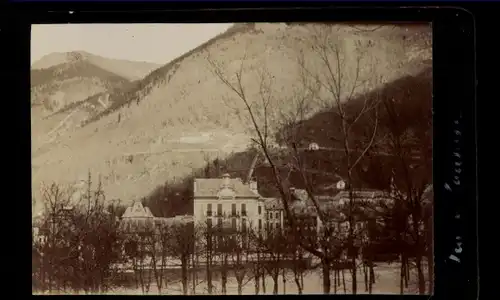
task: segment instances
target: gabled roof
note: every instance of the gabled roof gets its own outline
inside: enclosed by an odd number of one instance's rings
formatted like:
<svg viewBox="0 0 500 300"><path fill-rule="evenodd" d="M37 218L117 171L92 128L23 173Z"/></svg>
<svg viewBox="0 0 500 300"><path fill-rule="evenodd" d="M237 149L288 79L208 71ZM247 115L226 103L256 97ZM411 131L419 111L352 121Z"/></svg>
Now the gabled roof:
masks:
<svg viewBox="0 0 500 300"><path fill-rule="evenodd" d="M224 190L224 178L195 178L194 181L194 198L214 198L218 197L218 193L222 190ZM248 198L258 198L261 196L259 194L251 190L249 185L244 183L240 178L229 178L229 182L228 186L225 190L233 190L235 197Z"/></svg>
<svg viewBox="0 0 500 300"><path fill-rule="evenodd" d="M144 207L141 202L135 202L132 206L128 207L125 212L122 216L122 218L154 218L154 216L151 211L148 207Z"/></svg>
<svg viewBox="0 0 500 300"><path fill-rule="evenodd" d="M264 206L266 210L271 209L283 209L283 205L280 199L276 198L264 198Z"/></svg>

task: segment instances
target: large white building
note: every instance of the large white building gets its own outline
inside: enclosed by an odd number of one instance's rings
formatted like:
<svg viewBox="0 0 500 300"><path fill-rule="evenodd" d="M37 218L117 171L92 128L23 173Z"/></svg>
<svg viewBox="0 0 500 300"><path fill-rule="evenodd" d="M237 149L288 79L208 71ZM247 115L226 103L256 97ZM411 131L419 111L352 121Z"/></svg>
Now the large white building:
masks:
<svg viewBox="0 0 500 300"><path fill-rule="evenodd" d="M265 212L264 199L259 195L257 181L244 182L239 178L230 178L230 174L225 174L220 178L196 178L194 181L194 217L195 223L199 225L216 226L221 226L238 230L244 230L248 228L262 231L265 227Z"/></svg>

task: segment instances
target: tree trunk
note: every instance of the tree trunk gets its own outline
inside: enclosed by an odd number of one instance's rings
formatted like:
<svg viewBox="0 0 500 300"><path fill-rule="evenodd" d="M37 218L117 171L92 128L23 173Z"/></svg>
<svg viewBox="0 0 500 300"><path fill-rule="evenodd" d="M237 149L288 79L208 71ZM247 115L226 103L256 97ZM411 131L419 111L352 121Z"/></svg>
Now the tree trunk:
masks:
<svg viewBox="0 0 500 300"><path fill-rule="evenodd" d="M411 269L410 262L408 257L405 257L405 288L408 288L410 277L410 273Z"/></svg>
<svg viewBox="0 0 500 300"><path fill-rule="evenodd" d="M261 268L260 261L260 252L257 248L257 259L254 263L253 268L254 266L254 279L255 293L257 296L260 292L260 266Z"/></svg>
<svg viewBox="0 0 500 300"><path fill-rule="evenodd" d="M422 258L421 254L417 252L416 257L416 266L418 274L418 278L419 294L421 295L425 294L425 279L424 274L422 268Z"/></svg>
<svg viewBox="0 0 500 300"><path fill-rule="evenodd" d="M192 280L191 295L195 295L196 293L196 272L194 269L190 272L192 273L191 276Z"/></svg>
<svg viewBox="0 0 500 300"><path fill-rule="evenodd" d="M363 262L363 266L364 280L365 288L365 292L368 292L368 280L367 267L365 262Z"/></svg>
<svg viewBox="0 0 500 300"><path fill-rule="evenodd" d="M330 280L330 264L328 260L323 259L322 262L322 267L323 287L323 293L326 294L330 294L331 283Z"/></svg>
<svg viewBox="0 0 500 300"><path fill-rule="evenodd" d="M421 253L422 245L422 240L420 234L420 229L419 227L421 220L419 213L422 209L419 204L418 207L414 208L412 212L412 224L415 241L415 254L416 266L417 270L419 294L421 295L425 294L425 279L422 268L422 251Z"/></svg>
<svg viewBox="0 0 500 300"><path fill-rule="evenodd" d="M260 277L259 275L260 271L258 267L259 266L254 266L254 281L255 295L259 295L260 291Z"/></svg>
<svg viewBox="0 0 500 300"><path fill-rule="evenodd" d="M298 293L300 295L302 295L302 288L300 280L301 278L300 279L300 274L298 270L297 269L294 273L294 280L296 284Z"/></svg>
<svg viewBox="0 0 500 300"><path fill-rule="evenodd" d="M208 252L207 255L206 268L207 284L208 293L211 295L213 292L212 278L211 261L211 256Z"/></svg>
<svg viewBox="0 0 500 300"><path fill-rule="evenodd" d="M431 295L433 294L434 288L433 283L434 285L434 259L432 251L432 249L431 249L428 254L427 257L427 267L428 275L429 287L428 294ZM432 247L432 245L431 245L427 247Z"/></svg>
<svg viewBox="0 0 500 300"><path fill-rule="evenodd" d="M196 293L197 278L196 261L197 259L195 254L193 254L192 257L192 295L195 295Z"/></svg>
<svg viewBox="0 0 500 300"><path fill-rule="evenodd" d="M243 282L243 278L239 278L237 281L237 289L238 295L242 295L242 291L243 285L242 280Z"/></svg>
<svg viewBox="0 0 500 300"><path fill-rule="evenodd" d="M374 281L374 275L373 262L370 260L369 259L368 265L369 279L368 290L369 294L372 294L372 292Z"/></svg>
<svg viewBox="0 0 500 300"><path fill-rule="evenodd" d="M352 263L352 271L351 269L352 275L352 292L355 296L357 293L357 274L356 261L356 257L354 254L351 259Z"/></svg>
<svg viewBox="0 0 500 300"><path fill-rule="evenodd" d="M373 261L370 261L369 270L371 279L371 283L374 284L375 284L375 280L374 265Z"/></svg>
<svg viewBox="0 0 500 300"><path fill-rule="evenodd" d="M183 293L184 295L188 295L188 261L187 254L182 254L181 259L181 273L182 281Z"/></svg>
<svg viewBox="0 0 500 300"><path fill-rule="evenodd" d="M282 273L283 289L283 294L286 294L286 272L285 268L282 269Z"/></svg>
<svg viewBox="0 0 500 300"><path fill-rule="evenodd" d="M334 294L337 294L337 290L339 283L338 285L339 281L339 277L338 279L339 275L338 270L335 269L334 272L334 285L333 283L334 287Z"/></svg>
<svg viewBox="0 0 500 300"><path fill-rule="evenodd" d="M405 264L404 256L405 255L401 254L401 258L400 275L400 293L401 295L404 294L404 278L406 277Z"/></svg>
<svg viewBox="0 0 500 300"><path fill-rule="evenodd" d="M144 260L141 256L141 258L139 262L139 280L141 287L142 293L145 294L145 289L144 272ZM143 255L142 253L141 255Z"/></svg>
<svg viewBox="0 0 500 300"><path fill-rule="evenodd" d="M342 270L342 281L344 294L346 294L346 286L345 277L345 273L343 269Z"/></svg>
<svg viewBox="0 0 500 300"><path fill-rule="evenodd" d="M262 281L262 288L263 294L266 294L266 284L265 280L266 276L265 271L262 271L261 275Z"/></svg>
<svg viewBox="0 0 500 300"><path fill-rule="evenodd" d="M272 276L273 282L273 294L276 295L278 294L278 287L279 289L278 283L278 279L279 275L276 271Z"/></svg>
<svg viewBox="0 0 500 300"><path fill-rule="evenodd" d="M227 294L227 259L225 258L223 258L223 265L221 271L221 280L222 290L222 294L225 295Z"/></svg>
<svg viewBox="0 0 500 300"><path fill-rule="evenodd" d="M209 231L207 238L207 260L206 267L207 277L207 281L208 291L210 295L213 293L213 272L212 268L213 264L214 244L213 238L210 232Z"/></svg>
<svg viewBox="0 0 500 300"><path fill-rule="evenodd" d="M153 243L152 250L152 256L151 263L153 270L153 275L155 279L156 285L157 283L158 292L161 296L162 290L162 279L159 270L158 272L156 257L156 253L153 252L157 249L155 249Z"/></svg>
<svg viewBox="0 0 500 300"><path fill-rule="evenodd" d="M427 267L429 286L428 294L430 295L433 294L433 289L434 289L433 285L434 281L434 268L433 245L433 239L432 212L431 215L426 217L428 218L427 219L425 223L426 226L425 230L426 236L426 250Z"/></svg>

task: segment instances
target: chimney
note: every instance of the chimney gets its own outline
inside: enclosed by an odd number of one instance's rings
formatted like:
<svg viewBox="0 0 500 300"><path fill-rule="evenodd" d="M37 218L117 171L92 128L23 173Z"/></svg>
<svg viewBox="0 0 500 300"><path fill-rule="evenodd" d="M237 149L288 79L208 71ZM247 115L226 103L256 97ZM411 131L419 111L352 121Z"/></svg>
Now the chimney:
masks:
<svg viewBox="0 0 500 300"><path fill-rule="evenodd" d="M252 178L249 182L250 189L254 192L257 193L258 191L258 185L256 180L254 179L256 178Z"/></svg>
<svg viewBox="0 0 500 300"><path fill-rule="evenodd" d="M229 187L230 183L230 175L227 173L226 173L222 175L223 181L223 186L225 187Z"/></svg>

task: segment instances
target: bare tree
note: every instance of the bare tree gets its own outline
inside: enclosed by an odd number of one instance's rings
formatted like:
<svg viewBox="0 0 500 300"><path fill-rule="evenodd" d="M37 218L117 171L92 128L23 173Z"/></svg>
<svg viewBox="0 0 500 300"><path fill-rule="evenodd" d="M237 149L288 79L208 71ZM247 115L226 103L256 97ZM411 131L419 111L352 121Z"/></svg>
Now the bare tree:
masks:
<svg viewBox="0 0 500 300"><path fill-rule="evenodd" d="M372 70L369 78L362 78L362 68L370 68L363 59L365 54L357 48L354 61L350 61L346 52L342 49L333 27L323 26L315 29L312 35L312 48L322 67L312 69L305 59L299 59L299 64L304 73L321 85L320 92L316 94L319 101L325 103L325 107L335 113L338 126L340 130L336 137L342 148L342 162L339 172L346 178L346 189L349 194L349 200L346 215L349 226L348 241L347 246L351 253L352 269L352 291L355 295L357 291L357 272L355 244L355 235L356 221L354 210L356 205L354 192L356 187L356 183L353 173L354 169L369 150L373 147L378 127L378 107L380 102L378 98L364 97L361 108L352 109L352 102L359 89L369 85L376 85L378 80ZM352 131L358 126L362 126L371 130L366 130L366 138L361 138ZM307 191L310 197L314 198L311 185L307 181L306 176L304 176ZM353 71L346 65L350 63L354 64ZM321 91L326 91L326 98L322 97ZM314 200L315 205L319 211L319 207Z"/></svg>
<svg viewBox="0 0 500 300"><path fill-rule="evenodd" d="M258 240L256 240L254 235L255 231L252 222L249 222L247 231L248 239L247 243L248 243L247 253L249 253L249 267L251 267L253 278L255 295L258 295L260 292L260 284L262 278L262 285L264 295L266 293L265 284L265 272L263 266L263 257L262 248Z"/></svg>
<svg viewBox="0 0 500 300"><path fill-rule="evenodd" d="M60 265L60 257L58 257L58 248L60 248L61 241L64 236L65 226L65 208L67 208L70 201L68 192L55 183L47 187L42 185L41 189L42 199L44 206L44 215L39 228L40 242L37 246L40 257L39 284L41 290L52 293L58 282L56 277L57 273L57 269Z"/></svg>
<svg viewBox="0 0 500 300"><path fill-rule="evenodd" d="M305 100L309 99L335 113L335 124L339 130L334 138L341 150L337 152L337 159L341 162L339 170L335 170L345 176L350 197L350 206L347 216L350 230L348 240L349 248L355 248L354 238L355 219L350 211L354 209L354 190L357 184L353 175L354 169L374 144L378 125L378 99L365 97L360 108L353 109L351 103L358 91L378 83L378 79L373 70L368 70L369 76L361 76L362 70L372 68L376 63L363 61L365 53L356 50L354 60L342 49L333 27L324 25L312 28L310 39L314 64L310 64L304 56L299 55L298 64L301 81L301 91L297 96L297 104L296 111L288 114L291 119L280 122L275 120L280 115L279 108L272 106L275 96L272 89L273 76L264 71L260 72L260 90L256 99L252 98L243 83L245 56L239 69L233 78L226 76L221 65L208 57L213 73L241 100L248 115L256 137L253 140L260 148L272 171L276 186L281 196L287 218L296 235L296 221L289 207L291 198L287 176L282 174L273 153L277 150L272 141L273 125L286 123L297 124L297 120L307 116L309 106ZM300 174L308 195L316 208L321 221L326 224L326 218L314 194L314 185L308 173L309 166L301 153L303 141L293 136L286 139L286 150L292 158L291 163L292 169ZM332 257L325 249L318 249L314 246L301 243L302 247L323 261L323 283L324 293L330 293L330 268ZM357 292L356 267L356 251L350 251L352 264L352 277L353 293ZM361 139L353 133L353 129L363 125L367 134ZM327 236L332 236L331 229L327 228L323 233ZM355 67L347 66L352 63Z"/></svg>
<svg viewBox="0 0 500 300"><path fill-rule="evenodd" d="M149 254L151 270L152 270L152 276L154 276L155 282L158 289L158 293L161 295L165 283L165 288L167 283L167 279L164 271L166 267L168 257L168 253L170 238L170 233L166 224L155 224L155 227L150 229L145 236L145 245L147 248L147 253ZM148 273L151 275L151 272Z"/></svg>
<svg viewBox="0 0 500 300"><path fill-rule="evenodd" d="M43 241L38 247L41 259L40 269L41 289L46 290L50 293L68 289L90 293L104 292L111 288L120 271L115 265L120 262L121 236L118 230L118 224L115 217L105 209L105 200L100 184L93 190L90 174L89 175L86 192L78 197L72 197L69 189L62 188L55 183L48 187L41 188L45 206L45 216L42 224L41 233L44 237Z"/></svg>
<svg viewBox="0 0 500 300"><path fill-rule="evenodd" d="M430 210L424 193L431 183L432 173L432 148L431 125L432 121L431 108L431 86L429 78L424 76L411 79L412 87L404 86L398 90L400 97L383 100L383 105L386 122L383 126L387 133L380 147L392 154L390 161L386 161L386 165L390 165L394 180L392 184L393 196L401 218L400 233L404 237L408 236L409 239L400 238L403 244L405 239L410 247L403 247L408 252L403 256L414 256L418 279L419 293L425 294L425 278L422 263L422 258L425 254L425 248L432 249L432 245L426 245L425 237L431 236L423 230L431 231L431 226L426 222L432 218L425 218L425 212ZM432 262L428 262L432 267Z"/></svg>
<svg viewBox="0 0 500 300"><path fill-rule="evenodd" d="M248 267L251 262L251 254L252 256L250 245L250 236L248 228L239 227L236 232L232 241L231 249L231 262L234 275L237 282L237 291L238 295L242 295L243 291L243 287L251 280Z"/></svg>
<svg viewBox="0 0 500 300"><path fill-rule="evenodd" d="M180 224L175 224L170 227L170 230L172 234L172 238L170 244L170 254L175 258L179 260L181 265L181 276L182 290L184 295L188 295L189 283L189 269L191 265L191 261L193 254L196 241L195 235L194 224L192 223L184 223Z"/></svg>
<svg viewBox="0 0 500 300"><path fill-rule="evenodd" d="M140 287L143 294L149 293L152 279L157 271L155 266L153 266L151 262L156 261L156 253L153 253L155 248L155 238L151 227L143 223L139 223L137 224L131 224L130 228L128 228L126 235L126 240L124 244L124 248L127 259L131 262L132 268L134 272L134 278L137 288Z"/></svg>
<svg viewBox="0 0 500 300"><path fill-rule="evenodd" d="M204 253L201 255L204 259L205 265L205 273L207 285L207 290L208 294L212 295L214 291L213 278L214 257L215 243L215 239L214 230L211 221L207 220L202 226L198 226L197 229L201 234L200 243Z"/></svg>
<svg viewBox="0 0 500 300"><path fill-rule="evenodd" d="M253 242L261 249L260 263L265 271L264 278L266 273L273 279L273 294L279 294L279 276L283 274L285 260L287 256L287 240L283 232L280 228L272 228L268 226L264 229L264 234L254 231L251 233Z"/></svg>
<svg viewBox="0 0 500 300"><path fill-rule="evenodd" d="M240 69L236 74L236 82L232 82L225 76L221 66L214 61L209 56L208 61L212 68L213 73L242 101L247 112L254 131L257 137L253 139L254 143L259 146L272 171L276 187L280 194L283 202L287 218L289 218L294 233L298 234L295 229L295 221L293 215L290 211L289 205L291 196L289 190L289 185L286 178L282 175L273 156L275 148L270 142L271 134L269 125L270 103L271 98L268 94L272 92L269 82L269 75L266 80L266 72L261 72L261 87L259 93L260 102L256 105L248 98L243 85L242 79L244 67L244 58L242 62ZM307 250L319 257L323 257L322 253L313 247L309 247L301 244L302 247L307 247ZM259 109L263 111L259 113Z"/></svg>
<svg viewBox="0 0 500 300"><path fill-rule="evenodd" d="M235 234L236 232L233 228L229 228L224 222L230 220L224 215L219 215L218 222L216 230L216 243L215 252L217 259L217 266L220 274L221 280L221 293L226 296L227 292L227 285L229 276L229 272L231 267L231 262L230 258L234 247Z"/></svg>

